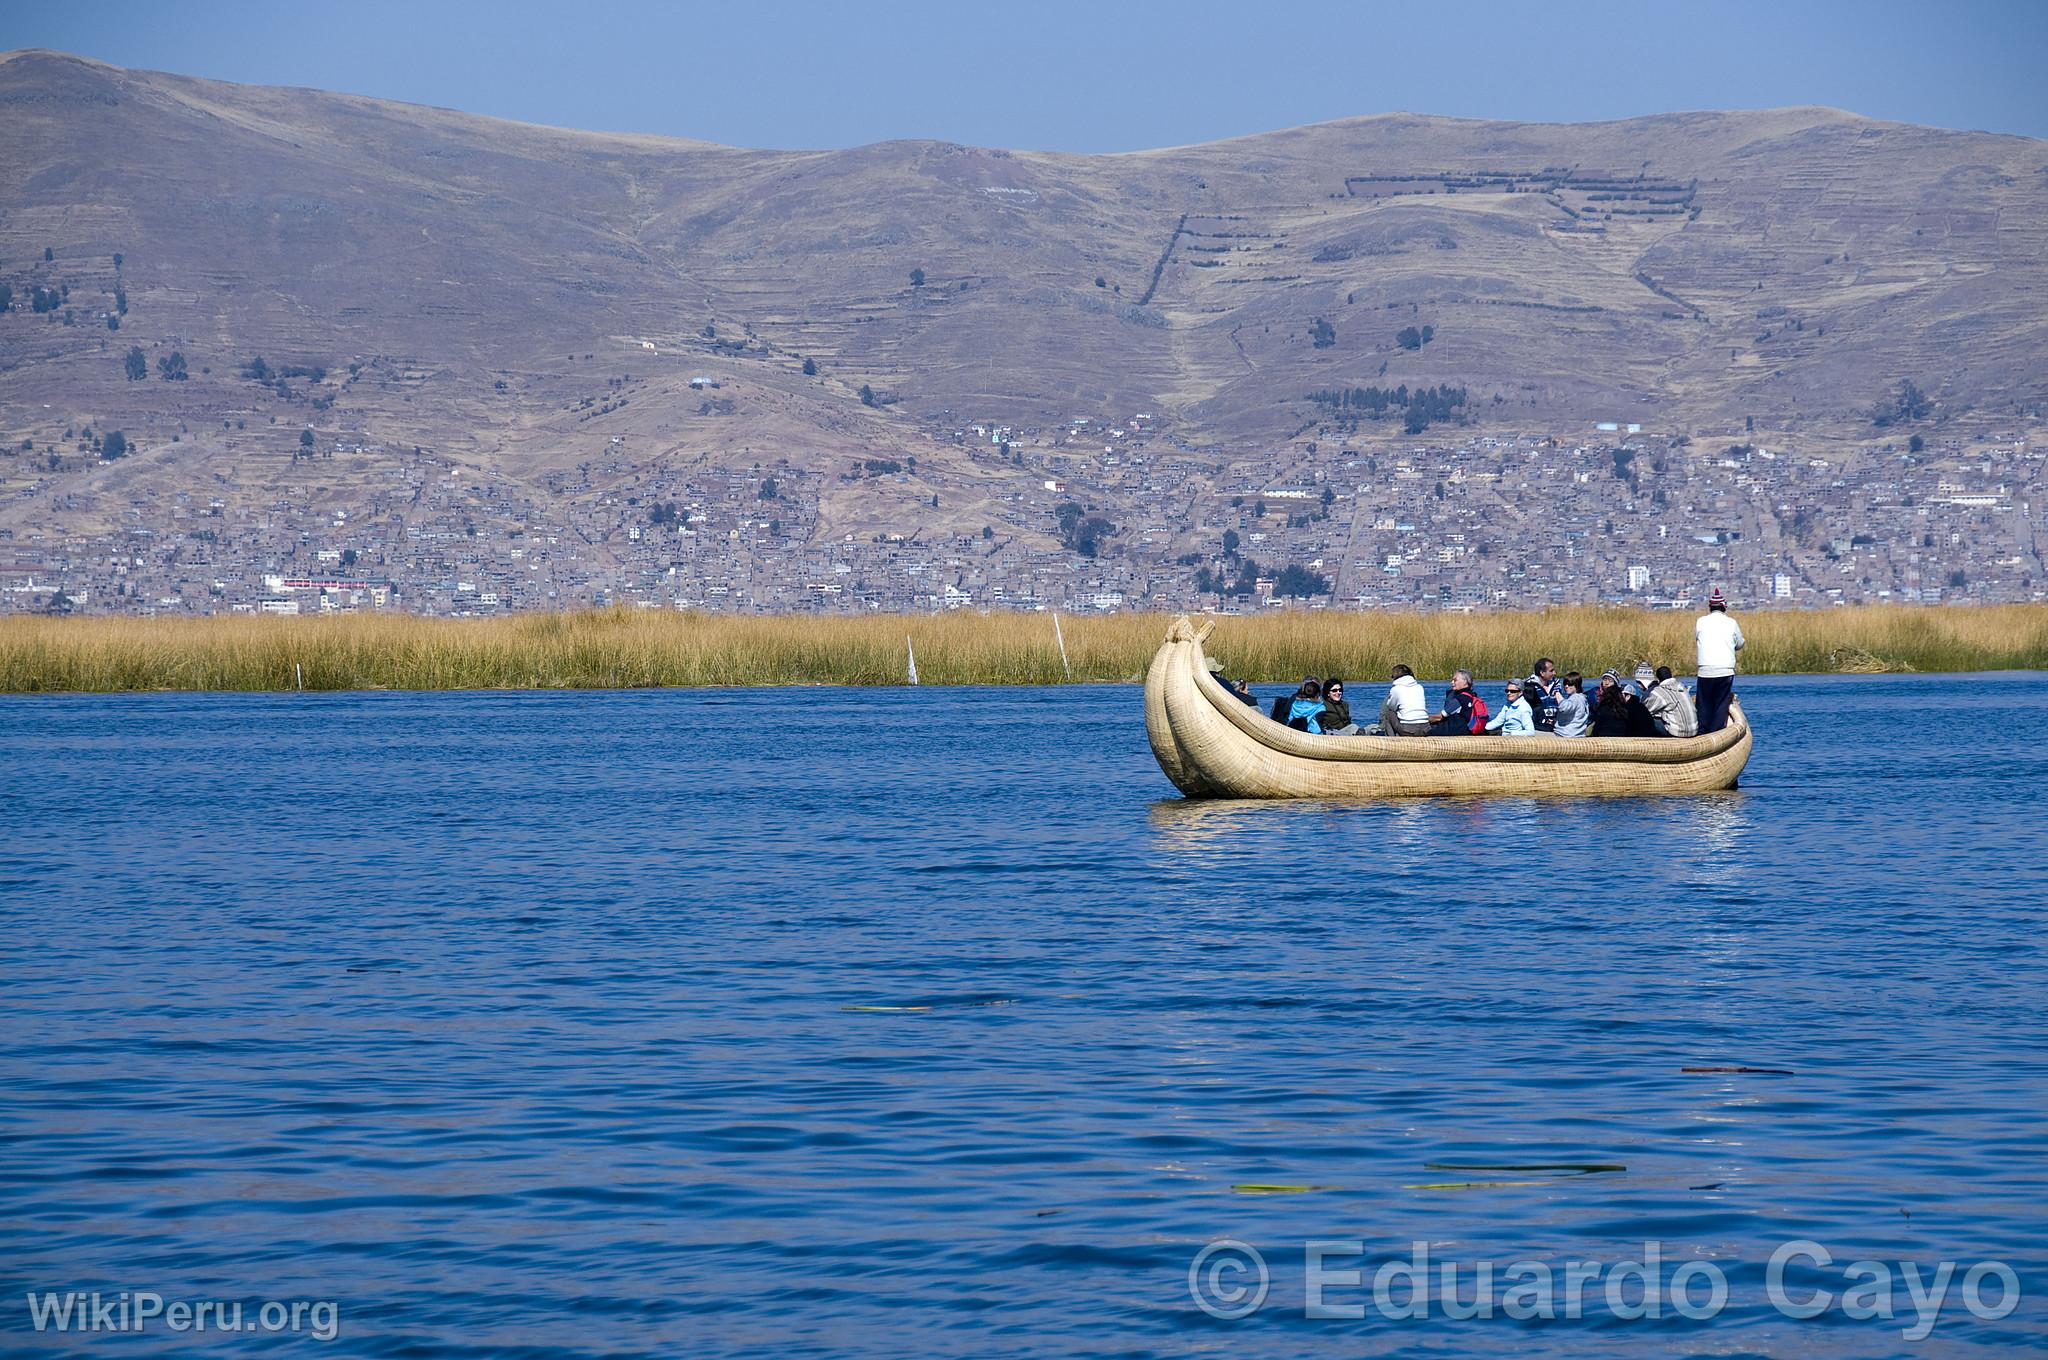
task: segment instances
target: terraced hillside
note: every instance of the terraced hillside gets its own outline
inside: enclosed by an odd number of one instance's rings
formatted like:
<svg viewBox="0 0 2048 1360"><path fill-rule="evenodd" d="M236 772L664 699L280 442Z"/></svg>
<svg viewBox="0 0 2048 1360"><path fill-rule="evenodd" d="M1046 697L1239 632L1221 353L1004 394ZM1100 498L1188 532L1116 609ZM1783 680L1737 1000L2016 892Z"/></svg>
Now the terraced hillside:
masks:
<svg viewBox="0 0 2048 1360"><path fill-rule="evenodd" d="M228 85L31 51L0 58L0 277L14 304L0 319L0 437L28 455L0 462L0 484L39 492L0 511L0 526L103 527L140 497L209 488L336 503L419 448L545 494L568 477L602 490L652 466L823 472L880 452L918 455L917 477L826 486L815 532L862 532L911 517L1051 536L1003 500L1004 469L966 458L945 435L970 422L1053 429L1076 415L1148 413L1182 445L1245 453L1315 431L1317 389L1458 384L1470 420L1522 431L1634 420L1669 430L1868 431L1873 402L1911 378L1940 419L2018 420L2048 399L2048 143L1885 123L1820 108L1680 115L1555 127L1389 114L1144 154L1075 157L909 141L830 151L759 151L667 139L556 130L322 92ZM143 456L119 464L75 456L79 429L118 430ZM300 459L302 431L351 459Z"/></svg>

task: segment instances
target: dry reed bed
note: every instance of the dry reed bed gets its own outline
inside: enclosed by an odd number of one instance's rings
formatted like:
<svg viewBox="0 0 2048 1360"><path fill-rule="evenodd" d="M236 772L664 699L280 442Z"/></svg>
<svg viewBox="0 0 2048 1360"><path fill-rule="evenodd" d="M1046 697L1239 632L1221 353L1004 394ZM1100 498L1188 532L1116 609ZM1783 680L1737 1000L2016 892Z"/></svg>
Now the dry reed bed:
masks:
<svg viewBox="0 0 2048 1360"><path fill-rule="evenodd" d="M904 683L907 638L914 641L921 680L941 684L1051 684L1066 680L1050 614L1036 613L762 617L617 609L459 620L380 614L295 618L236 616L194 619L0 617L0 692L291 689L299 673L307 689L481 689ZM1641 658L1690 669L1692 616L1612 608L1466 614L1295 612L1221 618L1209 650L1235 674L1270 683L1312 673L1380 680L1397 660L1432 678L1464 665L1483 678L1521 674L1539 654L1588 673ZM1742 659L1747 673L2048 668L2048 605L1916 608L1881 606L1739 614L1750 643ZM1073 680L1134 682L1165 634L1166 615L1061 616Z"/></svg>

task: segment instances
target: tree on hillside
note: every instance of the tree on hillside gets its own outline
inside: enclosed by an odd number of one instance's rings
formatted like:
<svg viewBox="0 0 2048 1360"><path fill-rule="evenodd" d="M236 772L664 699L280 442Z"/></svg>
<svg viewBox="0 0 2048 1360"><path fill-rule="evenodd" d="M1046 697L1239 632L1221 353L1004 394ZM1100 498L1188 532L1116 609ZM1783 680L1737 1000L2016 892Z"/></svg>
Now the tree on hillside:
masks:
<svg viewBox="0 0 2048 1360"><path fill-rule="evenodd" d="M1331 585L1328 578L1303 566L1291 564L1281 570L1274 581L1274 595L1282 597L1304 598L1331 593Z"/></svg>
<svg viewBox="0 0 2048 1360"><path fill-rule="evenodd" d="M271 375L270 370L265 360L260 355L251 359L243 368L243 376L259 382L267 382Z"/></svg>
<svg viewBox="0 0 2048 1360"><path fill-rule="evenodd" d="M148 363L140 346L131 346L124 359L124 370L128 381L146 380L148 373Z"/></svg>
<svg viewBox="0 0 2048 1360"><path fill-rule="evenodd" d="M802 366L802 371L805 376L816 376L818 372L818 367L814 359L808 357L804 359Z"/></svg>
<svg viewBox="0 0 2048 1360"><path fill-rule="evenodd" d="M925 283L925 274L921 268L914 268L910 273L910 283L913 288L922 288Z"/></svg>
<svg viewBox="0 0 2048 1360"><path fill-rule="evenodd" d="M156 366L159 378L165 381L183 381L188 378L187 361L180 351L174 351L169 355L159 359Z"/></svg>
<svg viewBox="0 0 2048 1360"><path fill-rule="evenodd" d="M298 443L303 455L310 457L316 443L315 433L309 428L303 429Z"/></svg>
<svg viewBox="0 0 2048 1360"><path fill-rule="evenodd" d="M53 249L46 246L43 255L44 262L52 262L54 259Z"/></svg>
<svg viewBox="0 0 2048 1360"><path fill-rule="evenodd" d="M1872 411L1872 422L1879 427L1922 419L1931 412L1932 403L1912 380L1901 380L1896 392L1879 401Z"/></svg>
<svg viewBox="0 0 2048 1360"><path fill-rule="evenodd" d="M762 500L775 500L778 496L778 483L773 477L763 479L758 492L758 498Z"/></svg>
<svg viewBox="0 0 2048 1360"><path fill-rule="evenodd" d="M1241 542L1240 537L1235 530L1226 530L1222 537L1222 545L1225 556L1236 556Z"/></svg>
<svg viewBox="0 0 2048 1360"><path fill-rule="evenodd" d="M116 310L119 315L125 316L128 311L128 303L125 289L117 285L115 293Z"/></svg>
<svg viewBox="0 0 2048 1360"><path fill-rule="evenodd" d="M113 460L124 456L128 450L129 446L124 433L118 430L107 433L103 438L100 451L104 459Z"/></svg>
<svg viewBox="0 0 2048 1360"><path fill-rule="evenodd" d="M340 558L340 565L344 568L352 568L357 562L359 557L355 549L349 548L342 551Z"/></svg>
<svg viewBox="0 0 2048 1360"><path fill-rule="evenodd" d="M1332 347L1336 341L1334 326L1324 317L1316 317L1309 330L1313 346L1318 349Z"/></svg>
<svg viewBox="0 0 2048 1360"><path fill-rule="evenodd" d="M1403 328L1396 336L1397 343L1403 348L1411 351L1418 350L1431 341L1434 336L1433 326L1426 325L1418 329L1413 326Z"/></svg>
<svg viewBox="0 0 2048 1360"><path fill-rule="evenodd" d="M876 405L876 399L871 387L864 383L859 390L859 398L864 405L872 407Z"/></svg>
<svg viewBox="0 0 2048 1360"><path fill-rule="evenodd" d="M118 314L109 313L106 318L106 323L109 330L116 333L120 328L120 322Z"/></svg>
<svg viewBox="0 0 2048 1360"><path fill-rule="evenodd" d="M1918 434L1914 434L1908 440L1908 452L1917 454L1923 451L1925 444L1924 438Z"/></svg>
<svg viewBox="0 0 2048 1360"><path fill-rule="evenodd" d="M1066 501L1056 508L1060 540L1066 548L1084 557L1093 558L1098 555L1101 540L1116 533L1116 527L1104 517L1091 514L1078 504Z"/></svg>
<svg viewBox="0 0 2048 1360"><path fill-rule="evenodd" d="M0 283L0 314L11 310L13 292L11 286Z"/></svg>

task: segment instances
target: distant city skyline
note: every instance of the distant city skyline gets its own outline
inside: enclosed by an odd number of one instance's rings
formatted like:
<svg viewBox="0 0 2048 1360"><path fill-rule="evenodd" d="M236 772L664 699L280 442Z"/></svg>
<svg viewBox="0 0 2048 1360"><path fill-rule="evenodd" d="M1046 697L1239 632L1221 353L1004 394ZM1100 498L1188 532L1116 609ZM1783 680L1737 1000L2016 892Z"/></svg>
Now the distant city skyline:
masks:
<svg viewBox="0 0 2048 1360"><path fill-rule="evenodd" d="M120 65L256 84L307 86L565 127L658 134L753 147L837 147L910 137L1069 153L1130 151L1208 141L1321 121L1393 111L1540 122L1596 121L1691 109L1823 104L1876 118L2048 137L2048 98L2035 68L2048 49L2048 5L1999 0L1938 6L1889 0L1802 4L1465 4L1455 12L1320 0L1255 14L1244 5L1031 5L970 11L932 1L863 7L796 4L745 11L714 5L595 4L568 11L528 0L422 6L379 0L320 11L239 2L183 8L129 2L56 6L0 2L0 48L49 47Z"/></svg>

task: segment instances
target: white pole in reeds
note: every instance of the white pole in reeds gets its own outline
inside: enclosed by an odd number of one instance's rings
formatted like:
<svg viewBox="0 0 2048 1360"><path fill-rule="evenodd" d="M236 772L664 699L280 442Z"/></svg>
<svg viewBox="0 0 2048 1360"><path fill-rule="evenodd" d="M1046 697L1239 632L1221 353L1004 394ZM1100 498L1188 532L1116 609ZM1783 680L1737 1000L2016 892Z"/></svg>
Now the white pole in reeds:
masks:
<svg viewBox="0 0 2048 1360"><path fill-rule="evenodd" d="M914 686L920 683L915 659L914 644L909 635L906 635L906 644L908 655L908 683Z"/></svg>
<svg viewBox="0 0 2048 1360"><path fill-rule="evenodd" d="M1056 640L1061 657L1064 672L1067 680L1071 681L1071 669L1065 645L1057 611L1051 612L1055 630Z"/></svg>
<svg viewBox="0 0 2048 1360"><path fill-rule="evenodd" d="M295 685L298 690L303 690L303 676L301 663L294 663L295 679Z"/></svg>

